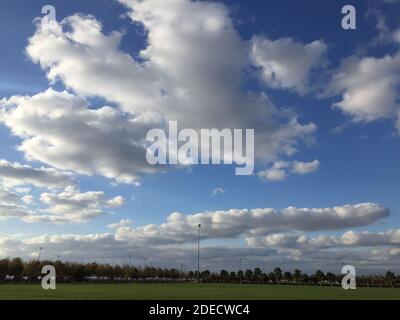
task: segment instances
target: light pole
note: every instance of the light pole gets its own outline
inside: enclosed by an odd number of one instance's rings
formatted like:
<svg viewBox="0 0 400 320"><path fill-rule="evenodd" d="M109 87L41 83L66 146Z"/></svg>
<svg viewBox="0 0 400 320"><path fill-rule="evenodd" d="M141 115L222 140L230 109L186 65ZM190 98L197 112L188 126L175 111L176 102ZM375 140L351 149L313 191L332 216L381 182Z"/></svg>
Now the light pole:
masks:
<svg viewBox="0 0 400 320"><path fill-rule="evenodd" d="M129 268L131 266L131 262L132 256L131 254L127 257L129 257Z"/></svg>
<svg viewBox="0 0 400 320"><path fill-rule="evenodd" d="M57 255L57 261L60 261L61 256L59 255Z"/></svg>
<svg viewBox="0 0 400 320"><path fill-rule="evenodd" d="M200 247L201 231L201 224L199 224L198 227L198 255L197 259L198 264L197 275L197 283L200 283Z"/></svg>
<svg viewBox="0 0 400 320"><path fill-rule="evenodd" d="M240 284L242 284L242 262L243 258L240 258L239 263L239 270Z"/></svg>
<svg viewBox="0 0 400 320"><path fill-rule="evenodd" d="M44 248L42 247L40 247L39 250L38 261L40 261L42 252Z"/></svg>

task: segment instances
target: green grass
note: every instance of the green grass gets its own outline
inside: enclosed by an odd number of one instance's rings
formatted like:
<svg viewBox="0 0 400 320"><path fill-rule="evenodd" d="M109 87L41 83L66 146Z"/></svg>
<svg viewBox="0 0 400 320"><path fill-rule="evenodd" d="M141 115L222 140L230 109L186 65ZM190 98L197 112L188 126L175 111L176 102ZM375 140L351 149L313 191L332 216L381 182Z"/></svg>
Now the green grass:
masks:
<svg viewBox="0 0 400 320"><path fill-rule="evenodd" d="M114 300L228 300L253 300L312 299L328 300L367 299L395 299L400 300L400 289L380 288L360 288L356 290L346 291L339 287L299 286L283 286L216 284L113 284L106 285L99 284L60 284L55 291L44 291L40 285L0 285L0 300Z"/></svg>

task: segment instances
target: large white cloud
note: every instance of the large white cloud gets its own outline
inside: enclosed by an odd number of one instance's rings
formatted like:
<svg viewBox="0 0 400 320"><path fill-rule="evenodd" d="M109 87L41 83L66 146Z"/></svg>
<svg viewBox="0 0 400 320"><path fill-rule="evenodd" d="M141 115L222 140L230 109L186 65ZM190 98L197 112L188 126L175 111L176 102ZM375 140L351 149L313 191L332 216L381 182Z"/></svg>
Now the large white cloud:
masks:
<svg viewBox="0 0 400 320"><path fill-rule="evenodd" d="M3 123L11 129L13 134L19 136L23 141L18 149L24 152L28 159L37 160L63 170L71 170L80 174L92 175L96 174L125 183L137 183L139 173L153 172L157 169L147 164L146 159L146 148L144 132L154 126L154 120L139 116L129 115L107 106L90 110L85 99L66 92L58 92L50 89L32 97L16 96L1 101ZM24 178L28 181L29 175ZM2 171L0 166L0 176Z"/></svg>
<svg viewBox="0 0 400 320"><path fill-rule="evenodd" d="M135 182L142 172L156 172L144 162L144 137L149 127L164 127L165 120L177 120L180 128L239 128L256 130L256 158L264 162L274 161L280 154L291 155L296 151L299 143L312 141L316 126L312 123L301 125L296 117L280 111L266 96L243 90L244 72L248 66L248 43L241 39L234 27L227 8L223 4L182 0L165 1L149 0L145 1L122 1L130 10L130 19L146 28L147 46L141 53L141 60L136 60L119 49L122 33L114 32L107 35L103 33L101 24L92 16L74 15L59 23L46 19L37 24L36 33L30 40L26 51L31 60L45 69L51 81L60 80L79 96L98 96L115 103L125 112L125 120L119 111L108 108L90 109L84 100L67 93L57 93L51 90L33 97L14 97L2 103L3 114L0 119L24 140L20 148L29 159L37 160L55 167L86 174L97 174L122 182ZM56 109L51 117L43 116L50 105ZM69 115L61 111L62 104L68 104ZM28 109L35 108L42 110L40 115ZM71 127L77 128L76 135L70 135ZM40 119L41 130L33 126Z"/></svg>
<svg viewBox="0 0 400 320"><path fill-rule="evenodd" d="M146 110L149 103L153 103L155 98L161 94L157 87L156 78L150 77L148 69L143 67L129 55L119 50L122 33L113 32L109 35L102 34L102 24L91 16L72 15L60 23L46 19L36 25L37 30L34 36L30 38L26 52L33 62L38 63L48 71L48 77L50 81L62 80L66 86L83 95L94 95L103 96L112 101L119 102L127 108L134 106L138 109Z"/></svg>
<svg viewBox="0 0 400 320"><path fill-rule="evenodd" d="M361 121L369 122L381 119L385 119L389 118L399 120L400 107L399 103L400 93L400 54L388 55L381 58L367 57L362 58L352 57L344 60L340 68L335 72L329 89L331 93L342 94L342 100L334 104L336 107L353 117L354 121L360 122Z"/></svg>
<svg viewBox="0 0 400 320"><path fill-rule="evenodd" d="M366 204L348 205L330 208L298 208L290 207L279 211L271 208L244 210L233 209L228 211L220 211L206 212L190 215L184 215L177 212L170 215L165 223L158 225L150 225L134 228L127 223L111 226L116 228L116 238L120 240L129 240L146 245L195 242L198 234L198 225L201 224L201 231L203 239L222 239L239 237L243 235L254 236L269 234L279 230L313 231L328 230L339 230L351 227L356 227L370 225L388 216L390 210L377 204L365 203Z"/></svg>
<svg viewBox="0 0 400 320"><path fill-rule="evenodd" d="M162 89L165 93L161 111L169 119L177 120L183 127L198 128L250 128L256 130L256 157L263 160L270 160L280 153L292 153L297 142L312 135L316 128L314 124L300 125L296 118L286 119L267 97L244 91L242 85L244 80L243 72L248 66L248 43L241 39L232 22L227 7L220 3L175 0L167 2L158 0L139 1L133 0L120 0L132 10L130 14L132 20L143 25L148 33L148 47L140 53L151 67L164 78Z"/></svg>
<svg viewBox="0 0 400 320"><path fill-rule="evenodd" d="M327 46L323 41L318 40L308 44L304 44L296 41L290 38L284 38L273 41L267 38L260 36L255 36L251 42L251 59L253 64L260 68L260 74L261 78L267 86L276 89L288 89L296 91L302 94L306 93L311 90L310 84L310 79L314 70L324 64L324 56L327 50Z"/></svg>

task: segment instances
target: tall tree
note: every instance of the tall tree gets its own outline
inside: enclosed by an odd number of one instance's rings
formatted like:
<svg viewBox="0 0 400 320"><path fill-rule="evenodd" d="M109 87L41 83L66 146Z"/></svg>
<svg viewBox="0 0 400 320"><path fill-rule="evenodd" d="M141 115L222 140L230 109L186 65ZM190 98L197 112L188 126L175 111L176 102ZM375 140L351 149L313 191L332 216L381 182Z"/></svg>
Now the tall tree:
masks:
<svg viewBox="0 0 400 320"><path fill-rule="evenodd" d="M279 282L282 278L282 271L280 267L276 267L273 272L274 274L274 278Z"/></svg>
<svg viewBox="0 0 400 320"><path fill-rule="evenodd" d="M7 259L4 259L0 260L0 281L4 280L8 274L9 270L10 261Z"/></svg>
<svg viewBox="0 0 400 320"><path fill-rule="evenodd" d="M9 268L10 273L17 279L20 279L23 273L24 267L23 263L21 258L13 258L11 262Z"/></svg>

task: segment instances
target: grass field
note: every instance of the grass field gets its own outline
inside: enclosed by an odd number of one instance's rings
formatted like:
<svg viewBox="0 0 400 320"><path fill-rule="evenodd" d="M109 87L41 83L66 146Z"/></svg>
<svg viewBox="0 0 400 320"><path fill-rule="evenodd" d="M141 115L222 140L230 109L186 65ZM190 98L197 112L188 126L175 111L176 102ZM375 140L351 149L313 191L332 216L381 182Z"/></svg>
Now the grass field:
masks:
<svg viewBox="0 0 400 320"><path fill-rule="evenodd" d="M400 289L380 288L362 288L346 291L339 287L297 286L276 286L254 285L216 284L115 284L106 285L98 284L93 285L79 284L60 284L55 291L44 291L40 285L0 285L0 300L123 300L227 300L280 300L287 299L292 300L299 299L308 300L312 299L327 300L393 299L400 300Z"/></svg>

